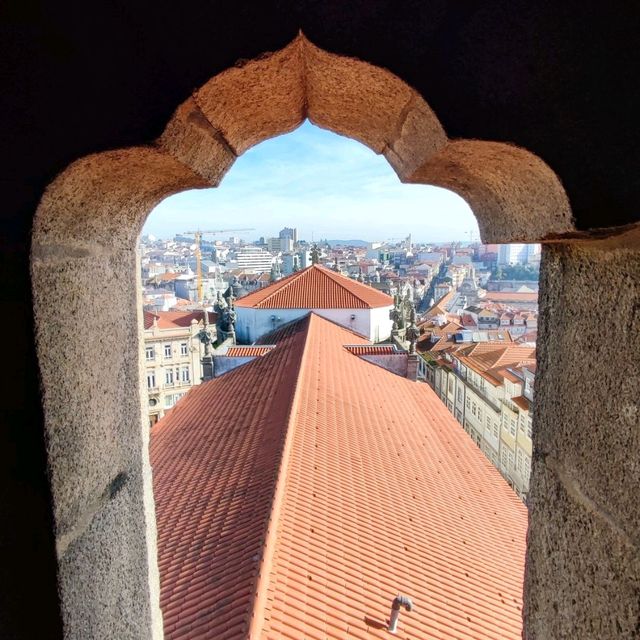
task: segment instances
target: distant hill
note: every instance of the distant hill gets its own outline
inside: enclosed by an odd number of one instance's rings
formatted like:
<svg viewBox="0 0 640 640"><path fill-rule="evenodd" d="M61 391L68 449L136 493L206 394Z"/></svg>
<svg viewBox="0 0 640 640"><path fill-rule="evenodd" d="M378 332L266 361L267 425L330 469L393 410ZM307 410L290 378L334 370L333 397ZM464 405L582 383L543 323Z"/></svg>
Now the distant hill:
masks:
<svg viewBox="0 0 640 640"><path fill-rule="evenodd" d="M367 246L368 242L361 240L357 240L326 240L325 242L331 246L344 246L363 247Z"/></svg>

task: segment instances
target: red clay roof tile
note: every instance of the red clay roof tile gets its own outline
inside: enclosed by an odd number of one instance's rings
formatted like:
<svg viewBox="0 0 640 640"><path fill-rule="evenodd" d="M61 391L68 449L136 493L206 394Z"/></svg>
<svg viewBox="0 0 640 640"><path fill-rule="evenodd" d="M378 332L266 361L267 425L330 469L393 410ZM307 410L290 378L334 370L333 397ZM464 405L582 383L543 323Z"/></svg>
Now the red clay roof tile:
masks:
<svg viewBox="0 0 640 640"><path fill-rule="evenodd" d="M409 381L351 355L344 345L368 344L344 329L313 314L285 329L275 350L243 367L191 390L169 417L153 428L151 448L158 529L162 605L167 639L188 638L387 638L384 625L393 598L399 592L412 596L416 609L401 615L399 629L404 638L520 638L523 575L527 515L524 506L427 385Z"/></svg>
<svg viewBox="0 0 640 640"><path fill-rule="evenodd" d="M154 321L156 317L158 329L171 329L189 327L194 319L198 322L203 321L204 315L204 311L160 311L152 312L144 310L143 315L144 329L149 329L153 327ZM218 315L209 311L209 322L215 324Z"/></svg>
<svg viewBox="0 0 640 640"><path fill-rule="evenodd" d="M371 287L350 279L320 265L313 265L281 280L241 298L234 303L238 307L245 307L275 309L295 308L299 309L360 308L375 308L393 305L393 298Z"/></svg>
<svg viewBox="0 0 640 640"><path fill-rule="evenodd" d="M248 346L240 346L230 347L227 351L225 355L231 357L252 357L265 355L271 351L274 347L269 345L261 346L256 346L250 345Z"/></svg>

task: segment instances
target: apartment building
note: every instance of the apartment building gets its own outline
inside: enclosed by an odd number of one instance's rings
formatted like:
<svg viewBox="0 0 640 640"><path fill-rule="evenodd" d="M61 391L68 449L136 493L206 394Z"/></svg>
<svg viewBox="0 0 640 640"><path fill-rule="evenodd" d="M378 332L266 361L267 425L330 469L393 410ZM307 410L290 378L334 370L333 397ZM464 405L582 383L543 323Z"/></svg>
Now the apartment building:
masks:
<svg viewBox="0 0 640 640"><path fill-rule="evenodd" d="M465 346L455 345L450 349L432 353L423 358L427 363L425 378L449 410L491 462L502 474L518 495L525 499L528 493L532 450L531 430L532 424L533 385L535 374L535 348L485 342Z"/></svg>
<svg viewBox="0 0 640 640"><path fill-rule="evenodd" d="M228 269L234 269L236 268L256 273L267 272L271 270L274 258L270 253L257 246L248 245L237 249L234 253L231 259L227 261L226 265Z"/></svg>
<svg viewBox="0 0 640 640"><path fill-rule="evenodd" d="M144 311L144 340L146 385L148 396L148 414L151 427L182 398L191 387L201 383L201 345L198 334L203 325L203 311L181 311L154 312ZM209 313L211 331L215 331L215 314Z"/></svg>

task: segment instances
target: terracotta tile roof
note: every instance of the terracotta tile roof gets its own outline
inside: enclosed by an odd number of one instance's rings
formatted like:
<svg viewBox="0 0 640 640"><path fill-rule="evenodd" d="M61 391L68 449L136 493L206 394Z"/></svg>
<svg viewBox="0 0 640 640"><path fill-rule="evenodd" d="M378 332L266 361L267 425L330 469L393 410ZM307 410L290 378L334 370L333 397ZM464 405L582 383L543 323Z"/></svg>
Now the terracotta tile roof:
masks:
<svg viewBox="0 0 640 640"><path fill-rule="evenodd" d="M472 316L468 314L464 314L461 319L462 325L465 327L477 327L477 323L476 322Z"/></svg>
<svg viewBox="0 0 640 640"><path fill-rule="evenodd" d="M524 333L516 338L516 342L521 343L527 342L531 342L535 343L537 340L537 330L531 330Z"/></svg>
<svg viewBox="0 0 640 640"><path fill-rule="evenodd" d="M237 307L245 307L275 309L295 308L302 309L357 308L375 308L393 305L393 298L373 288L350 279L319 265L313 265L281 280L241 298L235 302Z"/></svg>
<svg viewBox="0 0 640 640"><path fill-rule="evenodd" d="M204 311L166 311L150 312L145 310L143 313L144 317L144 328L149 329L153 327L155 317L157 321L158 328L163 329L171 329L189 327L194 319L198 322L202 321ZM209 322L214 325L218 315L209 311Z"/></svg>
<svg viewBox="0 0 640 640"><path fill-rule="evenodd" d="M171 415L152 430L151 452L157 513L161 598L167 640L182 638L306 638L388 638L388 632L375 624L385 622L393 598L400 592L413 597L414 611L401 614L399 629L402 638L519 639L522 631L521 612L527 514L524 506L427 385L412 382L351 355L343 345L366 345L352 333L313 314L287 327L276 349L241 368L192 389Z"/></svg>
<svg viewBox="0 0 640 640"><path fill-rule="evenodd" d="M490 351L501 348L507 343L513 343L512 338L507 329L488 329L470 332L457 324L451 322L442 327L429 327L425 324L425 333L419 337L417 345L418 351L423 353L428 351L434 353L445 351L455 352L468 348L473 345L481 350ZM471 342L456 341L456 335L462 332L471 333ZM486 347L479 347L479 345L489 345Z"/></svg>
<svg viewBox="0 0 640 640"><path fill-rule="evenodd" d="M158 550L165 638L245 638L252 612L257 570L261 562L288 426L293 394L301 363L308 320L298 323L278 348L238 369L191 389L169 418L157 424L151 437L150 454L152 463L158 534Z"/></svg>
<svg viewBox="0 0 640 640"><path fill-rule="evenodd" d="M170 272L166 272L156 277L158 280L163 281L172 281L174 280L182 274L178 273Z"/></svg>
<svg viewBox="0 0 640 640"><path fill-rule="evenodd" d="M535 361L535 348L514 345L506 346L493 344L494 348L482 348L488 343L482 343L472 346L467 350L461 350L460 354L470 362L475 370L482 371L520 362L524 360L531 360Z"/></svg>
<svg viewBox="0 0 640 640"><path fill-rule="evenodd" d="M487 301L498 302L537 302L538 298L537 292L502 292L488 291L483 299Z"/></svg>
<svg viewBox="0 0 640 640"><path fill-rule="evenodd" d="M385 344L386 345L345 345L345 348L351 353L358 356L367 355L392 355L398 353L394 346Z"/></svg>
<svg viewBox="0 0 640 640"><path fill-rule="evenodd" d="M456 294L455 290L449 292L443 296L429 309L425 315L426 318L430 318L439 315L446 315L447 313L446 307Z"/></svg>
<svg viewBox="0 0 640 640"><path fill-rule="evenodd" d="M529 410L530 404L529 400L524 396L520 395L522 396L517 396L512 398L512 401L519 407L524 410Z"/></svg>
<svg viewBox="0 0 640 640"><path fill-rule="evenodd" d="M267 354L275 347L266 345L264 346L252 346L240 346L230 347L227 351L225 355L231 357L239 357L262 356Z"/></svg>
<svg viewBox="0 0 640 640"><path fill-rule="evenodd" d="M521 381L509 371L508 367L535 365L535 348L513 344L508 346L482 343L458 351L455 355L462 363L475 371L494 384L500 384L506 378L514 382Z"/></svg>

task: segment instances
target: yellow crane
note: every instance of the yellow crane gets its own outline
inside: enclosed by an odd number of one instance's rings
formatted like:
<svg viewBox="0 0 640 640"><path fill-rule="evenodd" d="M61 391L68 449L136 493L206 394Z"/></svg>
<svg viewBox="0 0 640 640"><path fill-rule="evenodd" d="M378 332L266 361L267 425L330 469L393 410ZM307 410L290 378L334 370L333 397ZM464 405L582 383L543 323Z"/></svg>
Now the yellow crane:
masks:
<svg viewBox="0 0 640 640"><path fill-rule="evenodd" d="M201 254L200 244L203 235L214 235L222 233L235 232L243 232L254 231L254 228L244 228L242 229L224 229L208 231L196 230L198 231L188 231L184 232L184 235L193 235L195 239L196 270L198 303L203 304L203 286L202 277Z"/></svg>

